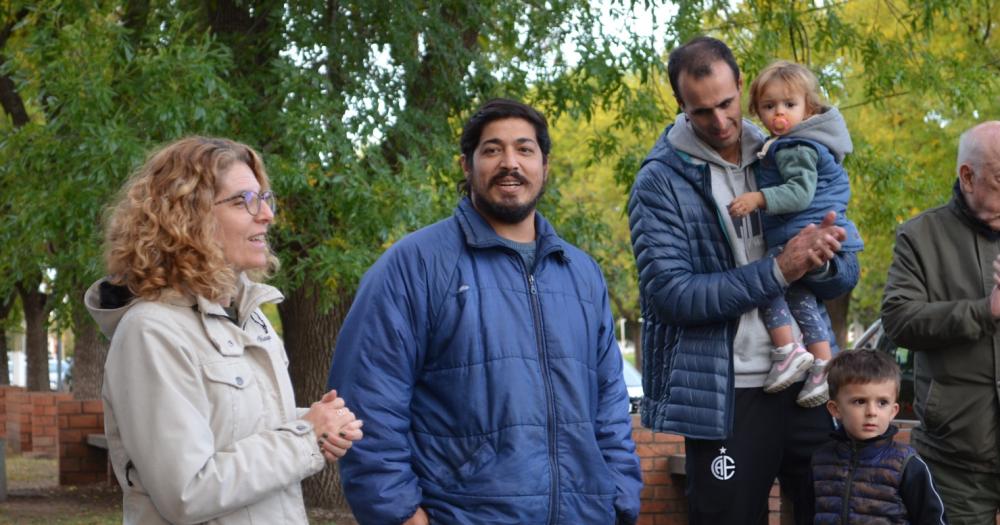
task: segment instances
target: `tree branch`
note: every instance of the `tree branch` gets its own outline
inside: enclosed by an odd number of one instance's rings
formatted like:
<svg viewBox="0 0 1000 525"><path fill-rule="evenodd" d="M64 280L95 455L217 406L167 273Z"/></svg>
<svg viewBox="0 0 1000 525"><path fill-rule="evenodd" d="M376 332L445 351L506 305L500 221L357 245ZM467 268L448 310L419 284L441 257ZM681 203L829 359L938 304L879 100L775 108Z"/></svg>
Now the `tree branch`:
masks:
<svg viewBox="0 0 1000 525"><path fill-rule="evenodd" d="M911 91L902 91L888 94L881 97L870 98L863 101L847 105L839 106L840 111L844 111L850 109L867 105L883 100L911 94Z"/></svg>

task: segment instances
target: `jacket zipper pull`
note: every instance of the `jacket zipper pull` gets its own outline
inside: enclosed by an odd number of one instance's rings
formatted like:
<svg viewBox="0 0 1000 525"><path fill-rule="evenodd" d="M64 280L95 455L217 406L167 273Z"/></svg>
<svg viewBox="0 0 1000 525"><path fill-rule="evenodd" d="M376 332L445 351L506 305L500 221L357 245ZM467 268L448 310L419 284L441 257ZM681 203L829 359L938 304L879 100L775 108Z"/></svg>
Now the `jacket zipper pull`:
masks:
<svg viewBox="0 0 1000 525"><path fill-rule="evenodd" d="M534 279L533 274L529 274L528 276L530 293L533 295L537 295L537 292Z"/></svg>

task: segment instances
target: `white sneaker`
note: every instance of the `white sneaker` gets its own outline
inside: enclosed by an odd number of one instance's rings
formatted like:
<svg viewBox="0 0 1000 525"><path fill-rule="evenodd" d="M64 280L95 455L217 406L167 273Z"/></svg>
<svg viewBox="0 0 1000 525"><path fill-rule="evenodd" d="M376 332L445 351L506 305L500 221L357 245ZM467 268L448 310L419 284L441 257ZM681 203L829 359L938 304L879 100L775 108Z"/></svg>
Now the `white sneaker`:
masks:
<svg viewBox="0 0 1000 525"><path fill-rule="evenodd" d="M829 399L829 391L825 366L828 360L820 360L816 359L811 367L804 385L797 398L797 404L803 407L809 408L821 405Z"/></svg>
<svg viewBox="0 0 1000 525"><path fill-rule="evenodd" d="M771 354L772 365L763 387L764 391L768 393L775 393L785 389L800 379L813 363L814 357L801 346L795 343L791 343L774 349Z"/></svg>

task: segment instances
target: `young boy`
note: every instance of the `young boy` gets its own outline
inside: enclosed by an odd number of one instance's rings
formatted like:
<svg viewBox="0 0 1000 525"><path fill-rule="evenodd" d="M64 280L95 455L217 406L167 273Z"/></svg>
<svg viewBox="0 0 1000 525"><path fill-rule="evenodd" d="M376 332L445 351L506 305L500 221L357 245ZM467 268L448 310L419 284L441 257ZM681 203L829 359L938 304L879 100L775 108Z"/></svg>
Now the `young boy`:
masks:
<svg viewBox="0 0 1000 525"><path fill-rule="evenodd" d="M893 523L946 524L943 504L934 486L930 472L913 448L893 441L898 429L890 423L900 409L897 400L900 383L900 370L897 364L884 353L866 350L842 351L827 364L827 377L831 399L827 403L828 412L839 422L833 441L817 449L812 459L812 470L816 501L815 524Z"/></svg>

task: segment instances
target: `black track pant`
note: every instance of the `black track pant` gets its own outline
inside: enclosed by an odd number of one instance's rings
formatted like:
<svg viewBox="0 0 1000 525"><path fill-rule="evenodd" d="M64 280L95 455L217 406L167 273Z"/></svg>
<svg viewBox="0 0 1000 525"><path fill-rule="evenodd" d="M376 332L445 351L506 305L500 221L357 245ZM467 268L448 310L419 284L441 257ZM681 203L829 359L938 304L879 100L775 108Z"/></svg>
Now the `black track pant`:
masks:
<svg viewBox="0 0 1000 525"><path fill-rule="evenodd" d="M802 385L800 381L780 393L768 394L759 388L736 389L734 428L731 438L723 440L704 440L686 439L686 466L690 524L766 525L768 521L768 494L776 477L779 481L782 493L790 498L794 506L795 521L797 525L813 524L814 496L810 480L810 459L814 450L829 439L833 426L832 419L824 405L808 409L797 406L795 400Z"/></svg>

